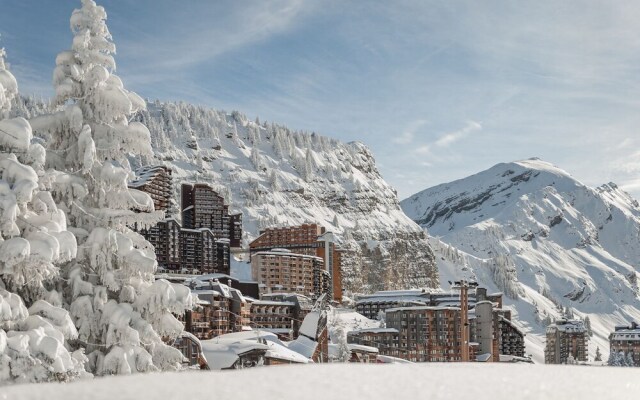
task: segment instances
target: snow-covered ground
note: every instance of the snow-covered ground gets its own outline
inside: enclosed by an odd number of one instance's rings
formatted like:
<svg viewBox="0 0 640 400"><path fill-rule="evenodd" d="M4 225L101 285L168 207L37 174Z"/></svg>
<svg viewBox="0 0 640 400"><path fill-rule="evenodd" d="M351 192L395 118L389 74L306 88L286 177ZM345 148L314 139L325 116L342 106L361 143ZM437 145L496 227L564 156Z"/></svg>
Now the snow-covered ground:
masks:
<svg viewBox="0 0 640 400"><path fill-rule="evenodd" d="M5 387L0 390L0 399L38 399L57 400L80 399L106 400L147 399L194 399L205 398L228 399L294 399L298 400L329 399L441 399L508 400L545 399L621 399L640 393L640 381L637 377L637 370L628 368L494 364L452 364L429 363L424 364L366 365L342 364L270 367L238 371L149 374L104 378L67 384L37 384Z"/></svg>

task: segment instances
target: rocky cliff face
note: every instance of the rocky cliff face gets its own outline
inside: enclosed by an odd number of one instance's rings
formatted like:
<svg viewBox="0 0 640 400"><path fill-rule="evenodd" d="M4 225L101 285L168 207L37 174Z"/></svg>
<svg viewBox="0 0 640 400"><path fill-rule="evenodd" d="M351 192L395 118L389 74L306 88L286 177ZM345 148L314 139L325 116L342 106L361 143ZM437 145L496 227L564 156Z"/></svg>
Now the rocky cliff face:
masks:
<svg viewBox="0 0 640 400"><path fill-rule="evenodd" d="M640 256L640 208L638 202L611 183L595 188L588 187L552 165L536 158L512 163L500 164L470 177L434 187L413 195L400 203L407 215L429 231L443 282L464 277L476 279L483 285L505 293L522 323L522 327L528 332L529 350L540 359L542 353L544 327L551 320L566 314L589 319L594 333L590 347L591 355L598 346L605 355L608 348L607 336L614 326L640 318L637 280Z"/></svg>
<svg viewBox="0 0 640 400"><path fill-rule="evenodd" d="M334 232L347 252L343 264L344 287L349 291L359 292L388 288L438 286L438 278L433 256L424 231L404 214L400 208L395 190L384 181L377 170L373 156L367 147L360 143L343 143L314 133L294 132L283 126L248 120L238 112L228 113L186 104L162 103L149 104L148 110L139 114L137 119L147 125L151 132L155 159L133 159L132 163L160 163L172 167L176 185L183 181L198 181L213 184L230 202L233 210L242 211L246 244L256 237L260 228L317 222Z"/></svg>

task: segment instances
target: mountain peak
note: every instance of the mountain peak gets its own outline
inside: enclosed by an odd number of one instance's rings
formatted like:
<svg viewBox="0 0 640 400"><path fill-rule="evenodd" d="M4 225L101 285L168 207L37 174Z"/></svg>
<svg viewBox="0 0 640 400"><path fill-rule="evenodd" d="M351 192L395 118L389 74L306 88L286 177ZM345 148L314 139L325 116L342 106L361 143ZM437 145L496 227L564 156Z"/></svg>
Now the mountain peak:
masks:
<svg viewBox="0 0 640 400"><path fill-rule="evenodd" d="M539 158L529 159L498 164L486 170L465 178L433 187L416 194L403 201L401 205L406 214L419 224L429 229L432 234L440 235L446 233L439 230L437 222L445 220L458 226L464 226L499 212L518 201L524 196L542 191L569 192L585 186L565 171ZM467 221L466 217L472 215L471 220ZM458 221L461 217L465 221Z"/></svg>
<svg viewBox="0 0 640 400"><path fill-rule="evenodd" d="M536 342L543 342L545 322L569 314L582 316L589 315L595 334L592 355L596 346L605 347L609 330L620 321L638 319L640 311L637 261L640 257L640 210L638 202L611 182L595 189L582 184L562 169L538 158L500 164L472 176L425 190L400 203L409 217L438 237L432 239L441 280L472 279L489 288L502 291L510 298L505 304L513 306L529 331L527 348L536 349Z"/></svg>

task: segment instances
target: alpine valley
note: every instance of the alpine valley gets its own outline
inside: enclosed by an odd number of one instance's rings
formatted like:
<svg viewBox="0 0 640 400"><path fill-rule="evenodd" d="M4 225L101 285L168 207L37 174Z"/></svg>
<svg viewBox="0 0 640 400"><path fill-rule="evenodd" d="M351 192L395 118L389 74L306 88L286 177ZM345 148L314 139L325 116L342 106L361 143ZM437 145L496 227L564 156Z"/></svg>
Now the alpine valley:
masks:
<svg viewBox="0 0 640 400"><path fill-rule="evenodd" d="M480 285L505 294L506 305L513 310L515 323L526 333L526 349L536 362L544 363L545 326L562 315L587 319L592 333L589 345L589 355L608 349L608 335L612 326L640 319L637 272L640 255L640 208L638 202L611 182L596 189L584 185L559 168L538 159L501 164L467 178L427 189L399 203L395 190L380 176L370 150L363 143L345 143L313 133L293 131L283 125L250 120L240 112L228 112L187 104L154 101L133 118L149 127L154 155L131 158L132 165L164 164L173 170L176 195L181 181L207 182L226 197L234 211L242 211L245 246L265 227L318 221L335 234L346 255L342 262L343 285L347 295L380 290L419 287L449 290L451 281L463 278L477 281ZM14 114L29 118L47 111L46 104L23 97L14 107ZM239 278L250 278L248 263L236 262L231 272Z"/></svg>

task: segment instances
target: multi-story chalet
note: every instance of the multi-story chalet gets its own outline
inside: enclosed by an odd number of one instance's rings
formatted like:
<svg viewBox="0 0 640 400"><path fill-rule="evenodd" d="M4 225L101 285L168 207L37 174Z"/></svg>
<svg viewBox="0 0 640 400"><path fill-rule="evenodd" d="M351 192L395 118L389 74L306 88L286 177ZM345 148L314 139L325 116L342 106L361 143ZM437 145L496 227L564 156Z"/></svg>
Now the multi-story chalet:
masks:
<svg viewBox="0 0 640 400"><path fill-rule="evenodd" d="M211 230L214 236L219 239L229 239L231 247L240 247L242 236L242 214L229 214L229 206L224 202L224 198L215 191L209 185L197 183L195 184L183 183L181 187L182 191L181 196L181 206L182 222L185 228L192 229L206 228Z"/></svg>
<svg viewBox="0 0 640 400"><path fill-rule="evenodd" d="M324 262L324 268L329 272L331 279L330 289L332 298L339 301L342 297L341 272L341 251L335 244L332 232L326 232L326 229L316 224L302 224L304 225L279 228L269 228L260 232L260 236L250 243L250 251L252 256L259 252L270 251L276 248L286 249L294 253L312 256L321 257Z"/></svg>
<svg viewBox="0 0 640 400"><path fill-rule="evenodd" d="M297 338L302 321L312 308L312 303L309 298L298 294L281 293L279 294L265 294L261 300L255 300L250 302L250 321L252 328L271 332L276 334L283 340L291 340Z"/></svg>
<svg viewBox="0 0 640 400"><path fill-rule="evenodd" d="M393 328L371 328L367 329L362 329L348 332L347 339L348 343L356 344L374 347L378 349L380 355L402 358L399 353L399 333L397 329ZM408 353L404 352L403 355Z"/></svg>
<svg viewBox="0 0 640 400"><path fill-rule="evenodd" d="M270 251L261 251L253 254L251 258L252 279L259 283L264 292L271 293L296 293L316 298L329 291L329 274L324 268L324 262L322 258L314 256L294 253L285 249L274 249Z"/></svg>
<svg viewBox="0 0 640 400"><path fill-rule="evenodd" d="M610 349L610 353L618 354L622 352L625 355L631 354L635 366L640 366L640 328L637 323L632 322L630 326L616 326L614 331L609 335Z"/></svg>
<svg viewBox="0 0 640 400"><path fill-rule="evenodd" d="M560 319L546 328L545 364L565 364L570 356L576 361L587 361L587 347L588 337L587 330L582 320L574 320Z"/></svg>
<svg viewBox="0 0 640 400"><path fill-rule="evenodd" d="M184 229L175 219L169 218L148 229L140 229L139 232L154 246L159 267L163 270L196 274L216 273L229 274L230 270L230 257L229 240L215 237L210 229L203 228L199 229Z"/></svg>
<svg viewBox="0 0 640 400"><path fill-rule="evenodd" d="M192 284L192 294L198 297L197 305L193 310L187 311L182 318L185 325L185 330L193 334L199 339L207 339L228 333L242 331L250 328L250 305L239 290L230 287L217 281L206 282L194 280Z"/></svg>
<svg viewBox="0 0 640 400"><path fill-rule="evenodd" d="M131 188L137 189L149 194L153 201L155 210L160 210L169 213L172 195L172 170L164 166L154 165L156 166L145 166L140 168L135 171L136 177L128 186Z"/></svg>

